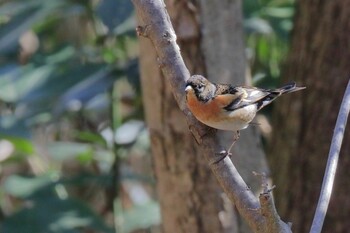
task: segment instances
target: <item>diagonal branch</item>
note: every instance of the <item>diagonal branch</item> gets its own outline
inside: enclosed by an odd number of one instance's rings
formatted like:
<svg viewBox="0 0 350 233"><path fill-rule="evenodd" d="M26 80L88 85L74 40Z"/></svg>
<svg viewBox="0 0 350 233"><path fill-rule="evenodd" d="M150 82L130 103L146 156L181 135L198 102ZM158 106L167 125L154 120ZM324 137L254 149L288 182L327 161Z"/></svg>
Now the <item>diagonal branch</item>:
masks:
<svg viewBox="0 0 350 233"><path fill-rule="evenodd" d="M322 229L323 224L327 211L332 191L334 180L338 162L341 147L350 108L350 80L349 80L343 99L341 105L335 127L330 149L325 173L322 185L321 192L315 214L313 222L311 228L310 233L320 233Z"/></svg>
<svg viewBox="0 0 350 233"><path fill-rule="evenodd" d="M185 65L180 53L180 50L176 42L176 36L164 3L162 0L132 0L137 12L137 15L142 26L137 26L137 34L150 39L154 46L158 57L158 63L164 75L171 84L174 96L181 110L186 116L189 127L192 133L201 147L203 154L209 162L211 169L225 192L229 198L235 205L239 212L248 223L254 232L267 232L271 233L276 232L267 228L267 221L260 211L260 205L258 200L248 187L229 158L224 156L220 152L224 150L220 143L216 131L202 124L196 120L186 106L185 94L184 90L186 81L190 76L189 72ZM286 225L282 220L279 224ZM289 230L277 232L291 232Z"/></svg>

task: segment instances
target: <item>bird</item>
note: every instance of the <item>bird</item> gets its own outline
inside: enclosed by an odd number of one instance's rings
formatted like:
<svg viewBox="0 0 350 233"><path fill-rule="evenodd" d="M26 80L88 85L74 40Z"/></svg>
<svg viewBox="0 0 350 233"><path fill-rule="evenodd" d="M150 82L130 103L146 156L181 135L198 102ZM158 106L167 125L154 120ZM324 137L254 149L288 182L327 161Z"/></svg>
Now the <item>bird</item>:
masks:
<svg viewBox="0 0 350 233"><path fill-rule="evenodd" d="M238 139L241 131L249 126L254 118L257 112L280 96L289 93L305 89L305 87L297 87L295 82L287 84L277 89L265 89L254 87L240 86L236 86L229 84L219 84L213 83L201 75L192 75L186 82L185 90L187 106L197 120L210 127L221 130L231 131L235 132L233 143L226 152L229 154L233 146Z"/></svg>

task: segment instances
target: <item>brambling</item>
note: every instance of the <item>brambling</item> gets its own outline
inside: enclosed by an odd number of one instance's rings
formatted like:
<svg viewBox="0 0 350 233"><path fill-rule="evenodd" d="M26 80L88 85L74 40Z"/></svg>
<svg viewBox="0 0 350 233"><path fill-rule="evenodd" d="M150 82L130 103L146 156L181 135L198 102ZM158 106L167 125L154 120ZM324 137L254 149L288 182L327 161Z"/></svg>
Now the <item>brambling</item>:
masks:
<svg viewBox="0 0 350 233"><path fill-rule="evenodd" d="M204 124L216 129L232 131L236 132L233 143L226 152L229 154L234 144L239 137L240 130L247 128L252 120L253 120L257 112L283 94L294 92L304 89L306 87L296 87L295 83L288 84L277 89L271 90L262 89L254 87L236 86L228 84L218 84L212 83L202 76L200 75L194 75L187 80L185 90L186 94L187 106L195 117Z"/></svg>

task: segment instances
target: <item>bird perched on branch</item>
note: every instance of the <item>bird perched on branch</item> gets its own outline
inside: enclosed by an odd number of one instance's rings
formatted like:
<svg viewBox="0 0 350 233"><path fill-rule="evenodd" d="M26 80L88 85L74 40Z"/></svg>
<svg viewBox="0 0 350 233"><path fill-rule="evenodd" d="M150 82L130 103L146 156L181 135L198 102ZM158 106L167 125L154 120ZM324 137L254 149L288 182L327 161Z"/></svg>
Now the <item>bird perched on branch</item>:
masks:
<svg viewBox="0 0 350 233"><path fill-rule="evenodd" d="M187 105L194 116L201 122L213 128L224 130L232 131L236 132L233 143L227 151L228 154L231 150L233 145L239 137L239 131L248 127L248 126L255 116L257 112L283 94L294 92L304 89L306 87L296 87L295 83L288 84L277 89L270 90L253 87L235 86L228 84L218 84L212 83L201 75L194 75L187 80L185 92L186 92Z"/></svg>

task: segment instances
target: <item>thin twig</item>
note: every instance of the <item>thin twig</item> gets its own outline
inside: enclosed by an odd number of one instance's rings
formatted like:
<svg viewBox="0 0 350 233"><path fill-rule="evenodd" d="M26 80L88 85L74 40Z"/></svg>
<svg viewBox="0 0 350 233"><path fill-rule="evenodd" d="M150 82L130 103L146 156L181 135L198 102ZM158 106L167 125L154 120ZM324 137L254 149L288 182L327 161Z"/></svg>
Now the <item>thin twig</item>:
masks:
<svg viewBox="0 0 350 233"><path fill-rule="evenodd" d="M327 211L332 191L335 175L339 158L339 154L341 147L345 129L350 108L350 80L349 80L342 102L336 123L332 140L330 149L325 173L322 185L321 192L315 214L311 228L310 233L320 233L322 229L323 224Z"/></svg>
<svg viewBox="0 0 350 233"><path fill-rule="evenodd" d="M285 232L292 233L290 224L284 223L280 218L275 207L274 200L273 201L272 190L276 187L274 186L273 186L269 188L268 181L266 174L263 172L264 173L253 172L254 176L258 176L261 178L261 182L262 192L259 196L259 199L261 207L260 211L263 216L265 217L266 221L266 232Z"/></svg>

